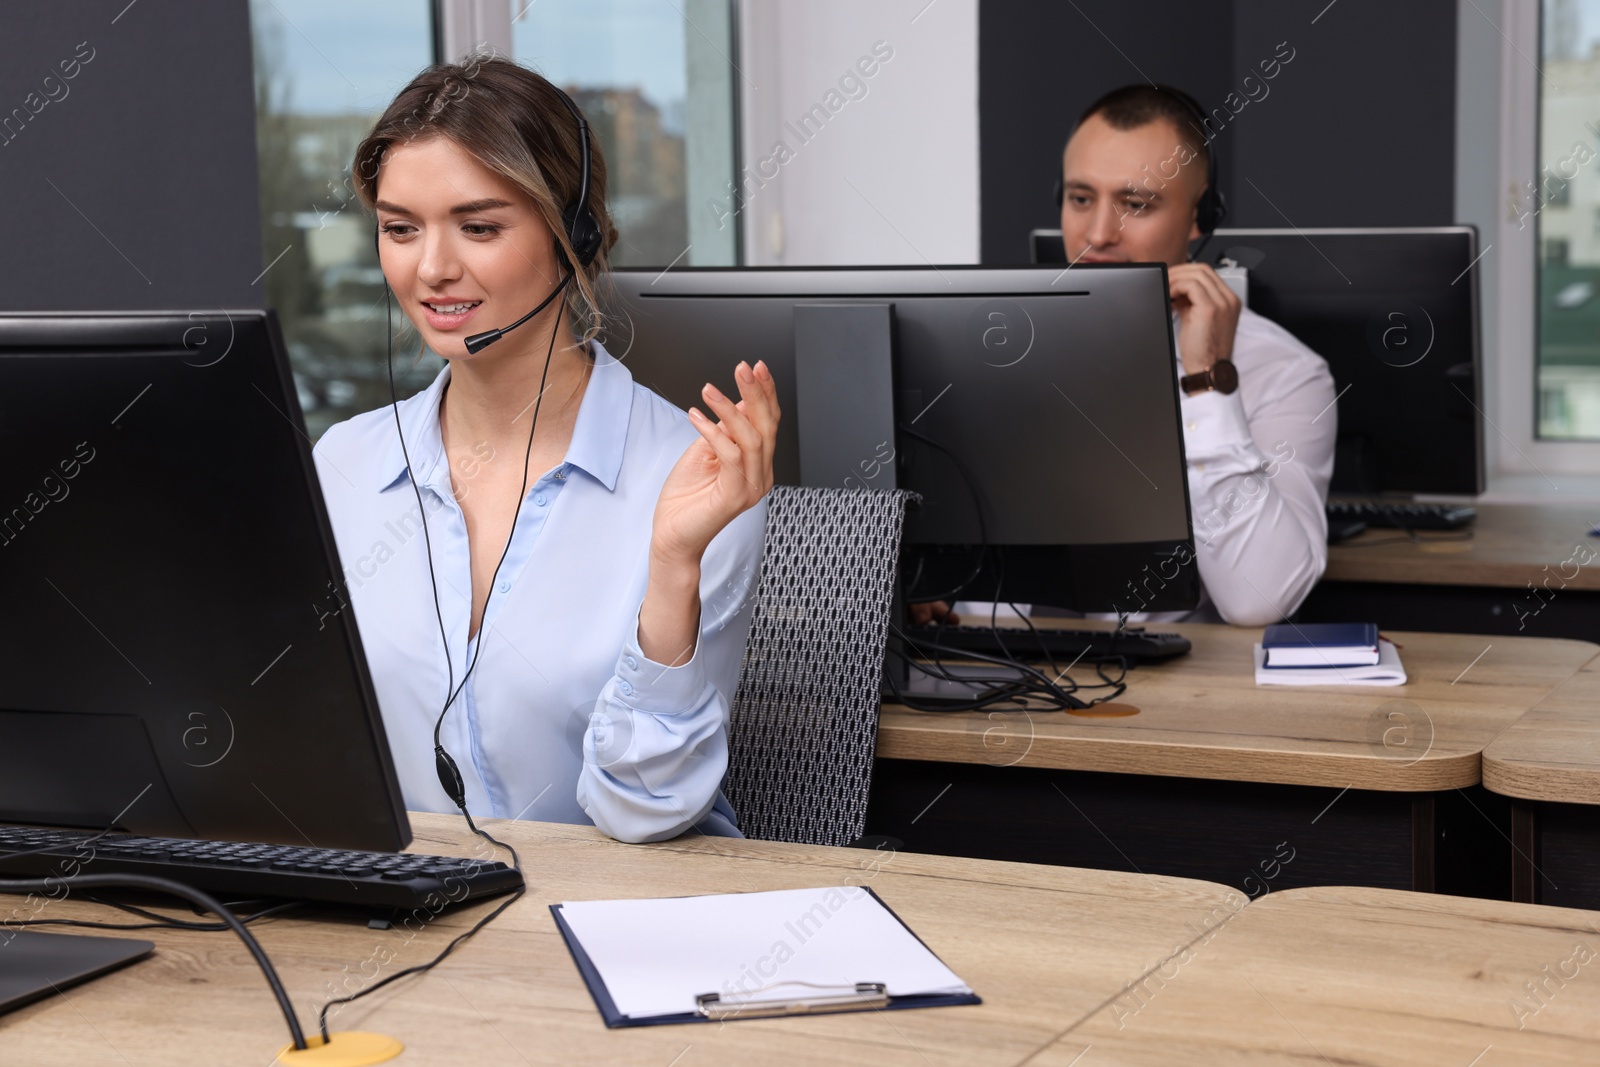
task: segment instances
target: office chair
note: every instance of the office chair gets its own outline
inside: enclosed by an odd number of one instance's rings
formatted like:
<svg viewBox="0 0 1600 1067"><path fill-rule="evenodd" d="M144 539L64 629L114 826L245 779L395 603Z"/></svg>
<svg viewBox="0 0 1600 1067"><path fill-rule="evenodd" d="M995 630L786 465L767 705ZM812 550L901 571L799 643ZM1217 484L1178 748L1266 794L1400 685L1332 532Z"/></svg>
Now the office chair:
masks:
<svg viewBox="0 0 1600 1067"><path fill-rule="evenodd" d="M905 510L914 494L904 491L856 490L776 486L769 497L765 542L740 681L731 707L729 767L723 787L747 838L827 845L848 845L863 834L879 716L881 676Z"/></svg>

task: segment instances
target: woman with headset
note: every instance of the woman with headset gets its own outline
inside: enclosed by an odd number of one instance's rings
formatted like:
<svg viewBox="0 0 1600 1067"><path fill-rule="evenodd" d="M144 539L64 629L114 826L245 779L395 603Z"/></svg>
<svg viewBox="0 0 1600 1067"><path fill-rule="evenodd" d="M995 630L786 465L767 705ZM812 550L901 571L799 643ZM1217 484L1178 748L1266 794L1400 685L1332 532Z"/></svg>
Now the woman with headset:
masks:
<svg viewBox="0 0 1600 1067"><path fill-rule="evenodd" d="M404 88L355 151L356 193L377 218L380 261L394 300L444 367L425 391L332 427L314 453L405 800L409 809L588 823L623 841L660 840L686 831L738 835L734 814L719 789L727 762L726 721L738 675L762 544L779 410L773 378L761 361L736 367L737 402L706 384L706 412L680 410L640 384L601 344L597 294L616 235L606 208L606 166L576 105L546 79L505 59L474 57L464 64L431 66Z"/></svg>

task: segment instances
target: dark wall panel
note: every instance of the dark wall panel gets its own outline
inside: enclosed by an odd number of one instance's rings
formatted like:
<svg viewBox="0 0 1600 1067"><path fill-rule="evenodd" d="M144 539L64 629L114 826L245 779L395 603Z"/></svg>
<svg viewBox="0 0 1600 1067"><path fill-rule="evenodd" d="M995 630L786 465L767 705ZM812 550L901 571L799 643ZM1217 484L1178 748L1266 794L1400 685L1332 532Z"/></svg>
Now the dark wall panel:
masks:
<svg viewBox="0 0 1600 1067"><path fill-rule="evenodd" d="M1113 88L1146 80L1177 85L1204 101L1222 99L1229 89L1234 31L1232 4L1223 0L1075 0L1071 4L1018 0L979 0L979 74L981 253L984 264L1027 262L1027 232L1034 227L1055 227L1060 219L1050 193L1059 168L1061 150L1077 116L1100 95ZM1226 172L1230 152L1225 146L1219 158Z"/></svg>
<svg viewBox="0 0 1600 1067"><path fill-rule="evenodd" d="M1456 28L1457 0L1341 0L1330 7L1326 0L1235 0L1234 69L1239 80L1286 41L1296 57L1273 79L1269 96L1245 107L1235 119L1231 226L1367 226L1446 225L1454 223Z"/></svg>
<svg viewBox="0 0 1600 1067"><path fill-rule="evenodd" d="M980 0L979 87L982 258L986 264L1026 261L1028 229L1058 224L1049 194L1066 134L1081 110L1107 89L1143 80L1174 83L1229 117L1214 140L1231 226L1443 225L1454 221L1456 2L1447 0L1149 0L1138 4L1101 0L1046 5L1018 0ZM1260 64L1277 60L1273 79L1264 80Z"/></svg>
<svg viewBox="0 0 1600 1067"><path fill-rule="evenodd" d="M116 0L40 0L7 6L0 46L0 246L5 250L0 310L128 309L261 306L261 252L249 20L246 0L169 3Z"/></svg>

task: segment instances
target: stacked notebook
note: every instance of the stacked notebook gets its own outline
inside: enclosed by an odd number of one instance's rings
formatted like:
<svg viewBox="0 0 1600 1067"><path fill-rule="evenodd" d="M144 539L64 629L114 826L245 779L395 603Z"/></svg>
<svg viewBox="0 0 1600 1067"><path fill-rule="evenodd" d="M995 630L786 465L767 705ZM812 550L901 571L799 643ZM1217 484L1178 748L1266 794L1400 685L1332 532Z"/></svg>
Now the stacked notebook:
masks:
<svg viewBox="0 0 1600 1067"><path fill-rule="evenodd" d="M1266 627L1262 642L1254 647L1256 684L1393 686L1404 684L1408 680L1393 643L1380 637L1376 623L1341 623L1303 624L1283 623Z"/></svg>

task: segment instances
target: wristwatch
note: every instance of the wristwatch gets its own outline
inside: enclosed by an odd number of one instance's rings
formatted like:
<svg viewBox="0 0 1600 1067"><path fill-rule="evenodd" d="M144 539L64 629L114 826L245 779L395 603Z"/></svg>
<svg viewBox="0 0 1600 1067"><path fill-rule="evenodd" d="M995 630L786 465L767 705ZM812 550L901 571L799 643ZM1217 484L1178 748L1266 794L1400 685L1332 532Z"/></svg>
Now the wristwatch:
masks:
<svg viewBox="0 0 1600 1067"><path fill-rule="evenodd" d="M1224 358L1218 360L1207 370L1180 378L1179 385L1187 396L1213 390L1224 395L1233 393L1238 387L1238 375L1236 367L1231 360Z"/></svg>

